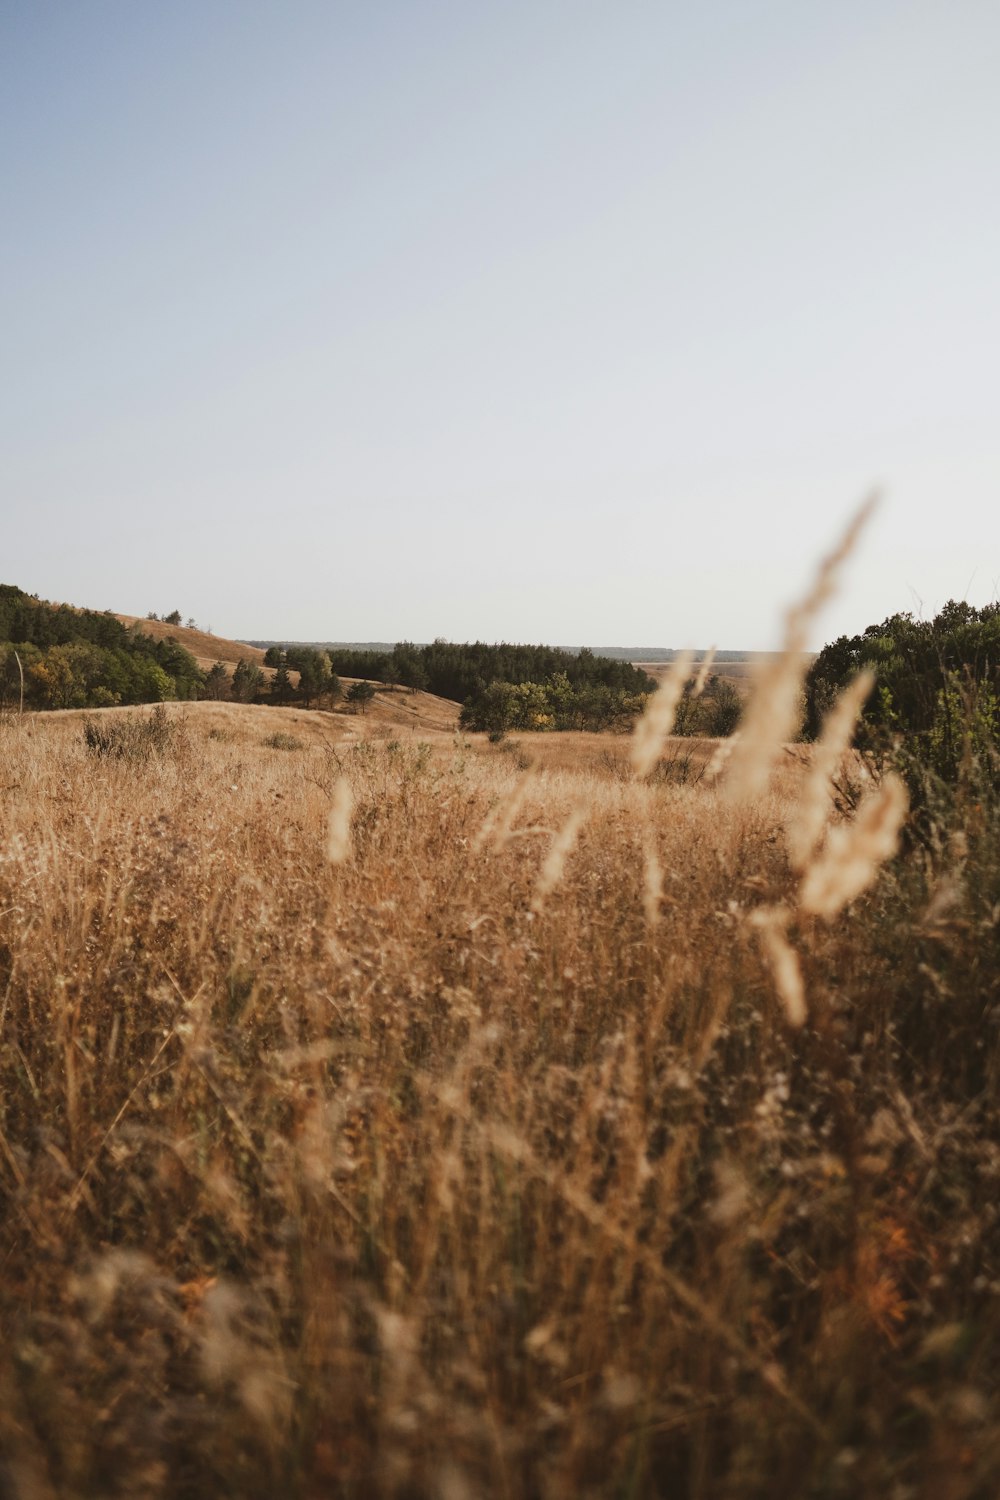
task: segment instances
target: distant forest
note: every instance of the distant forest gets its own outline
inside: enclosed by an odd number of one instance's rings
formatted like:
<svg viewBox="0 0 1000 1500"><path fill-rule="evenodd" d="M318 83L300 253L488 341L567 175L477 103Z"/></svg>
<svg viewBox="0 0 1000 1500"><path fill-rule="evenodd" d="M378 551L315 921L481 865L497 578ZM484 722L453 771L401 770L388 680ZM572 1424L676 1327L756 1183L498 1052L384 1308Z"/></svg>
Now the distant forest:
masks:
<svg viewBox="0 0 1000 1500"><path fill-rule="evenodd" d="M385 648L270 645L264 658L265 673L255 661L216 662L205 670L175 636L158 639L145 632L141 621L126 626L114 614L47 603L11 585L0 585L0 709L74 709L198 699L331 707L342 698L363 713L379 685L392 690L425 690L460 705L462 727L500 737L512 730L628 729L654 686L651 677L627 659L540 645L435 642L421 647L405 641ZM678 733L730 734L739 718L739 699L732 686L712 677L700 701L686 696L678 711ZM354 680L343 689L340 676Z"/></svg>
<svg viewBox="0 0 1000 1500"><path fill-rule="evenodd" d="M600 657L584 649L573 656L555 647L437 641L421 647L405 641L384 652L335 647L327 652L333 672L413 689L423 689L463 705L462 722L467 728L502 733L509 729L609 728L625 724L640 710L652 684L647 674L625 662Z"/></svg>
<svg viewBox="0 0 1000 1500"><path fill-rule="evenodd" d="M41 708L96 707L202 697L205 679L193 657L173 639L157 640L143 633L139 626L126 627L113 614L50 604L9 585L0 585L0 706L20 703L22 692L26 706Z"/></svg>
<svg viewBox="0 0 1000 1500"><path fill-rule="evenodd" d="M616 661L656 663L673 661L679 654L677 649L662 647L596 646L590 647L559 646L548 648L572 656L588 650L591 655ZM263 650L273 647L284 649L308 648L325 652L362 652L385 655L393 652L394 642L374 642L296 641L265 639L244 642ZM713 659L719 663L748 661L773 654L741 650L716 650ZM701 662L709 652L697 649L693 654L694 663ZM418 649L422 649L426 643L418 643Z"/></svg>
<svg viewBox="0 0 1000 1500"><path fill-rule="evenodd" d="M252 702L332 704L343 696L339 674L362 680L347 687L346 699L363 710L377 685L432 691L463 706L463 721L470 729L624 727L640 709L652 685L646 674L628 664L583 651L573 655L551 647L436 643L421 648L402 642L380 652L356 648L327 651L305 646L270 647L264 661L274 671L270 678L252 661L239 661L231 672L221 661L204 671L176 638L157 639L144 632L140 622L127 627L111 613L51 604L10 585L0 585L0 707L23 706L34 709L90 708L204 698Z"/></svg>

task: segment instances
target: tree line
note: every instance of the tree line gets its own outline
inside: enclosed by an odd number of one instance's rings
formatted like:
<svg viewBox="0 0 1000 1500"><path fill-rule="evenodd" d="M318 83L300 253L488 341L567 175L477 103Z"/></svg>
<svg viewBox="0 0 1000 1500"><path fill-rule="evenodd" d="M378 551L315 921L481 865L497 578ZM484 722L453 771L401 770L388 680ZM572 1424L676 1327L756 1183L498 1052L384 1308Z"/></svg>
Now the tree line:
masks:
<svg viewBox="0 0 1000 1500"><path fill-rule="evenodd" d="M173 638L158 640L143 633L140 626L125 627L113 614L49 604L11 585L0 585L0 704L8 706L23 699L26 706L44 708L94 707L196 698L202 695L205 677L192 656Z"/></svg>
<svg viewBox="0 0 1000 1500"><path fill-rule="evenodd" d="M950 600L933 620L917 620L909 613L898 613L852 637L842 636L823 647L806 676L804 735L810 740L819 734L824 716L842 688L862 670L870 667L876 674L875 687L863 709L855 737L860 749L880 751L895 744L905 744L907 752L948 780L956 777L963 759L973 753L996 779L1000 762L1000 603L978 608Z"/></svg>
<svg viewBox="0 0 1000 1500"><path fill-rule="evenodd" d="M328 654L333 671L415 690L425 690L462 705L461 722L468 729L499 733L512 729L612 728L625 726L639 712L653 684L646 674L627 663L597 656L586 648L572 655L559 648L536 645L435 642L422 646L400 641L389 652L330 647Z"/></svg>
<svg viewBox="0 0 1000 1500"><path fill-rule="evenodd" d="M139 623L127 627L111 613L50 604L11 585L0 585L0 708L57 709L103 707L201 699L255 703L332 705L342 697L363 712L376 691L371 682L352 683L345 693L325 654L305 647L269 655L267 664L277 668L271 678L253 661L241 658L232 669L220 661L203 672L193 656L174 638L157 639L145 633Z"/></svg>
<svg viewBox="0 0 1000 1500"><path fill-rule="evenodd" d="M157 639L145 633L140 623L126 626L112 614L47 603L11 585L0 585L0 708L23 702L30 709L86 708L193 699L332 707L342 698L364 712L378 685L428 691L460 704L463 727L502 735L509 730L628 729L654 685L648 675L628 662L602 657L585 648L573 655L555 647L437 641L421 647L402 641L388 650L270 646L263 660L271 675L246 658L231 667L219 661L205 671L175 638ZM712 678L702 699L684 698L678 716L678 733L729 734L738 718L739 700L730 686ZM340 675L358 679L344 691ZM177 611L164 619L176 624Z"/></svg>

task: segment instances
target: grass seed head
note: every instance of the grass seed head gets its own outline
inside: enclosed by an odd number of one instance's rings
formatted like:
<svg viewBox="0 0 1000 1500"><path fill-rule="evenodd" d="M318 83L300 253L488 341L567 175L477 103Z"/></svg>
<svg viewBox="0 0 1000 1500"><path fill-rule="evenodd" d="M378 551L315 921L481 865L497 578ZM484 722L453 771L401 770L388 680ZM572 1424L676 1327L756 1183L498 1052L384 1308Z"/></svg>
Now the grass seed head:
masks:
<svg viewBox="0 0 1000 1500"><path fill-rule="evenodd" d="M586 817L586 809L580 804L573 808L553 839L537 880L532 902L532 910L536 912L541 910L546 900L562 879L566 862Z"/></svg>
<svg viewBox="0 0 1000 1500"><path fill-rule="evenodd" d="M788 830L789 853L793 868L801 872L822 842L832 809L832 780L850 746L859 714L874 685L874 672L866 670L858 674L838 698L825 719L821 735L813 751L808 772Z"/></svg>
<svg viewBox="0 0 1000 1500"><path fill-rule="evenodd" d="M678 654L657 689L650 694L644 712L635 725L630 751L631 765L637 777L644 778L652 772L662 752L664 742L672 731L677 707L690 671L692 652L686 651Z"/></svg>
<svg viewBox="0 0 1000 1500"><path fill-rule="evenodd" d="M798 957L784 933L791 913L785 907L766 907L755 910L751 920L759 935L763 950L768 962L779 998L783 1004L788 1022L793 1028L800 1029L807 1017L804 984Z"/></svg>
<svg viewBox="0 0 1000 1500"><path fill-rule="evenodd" d="M699 698L704 690L710 669L716 654L717 647L713 644L702 660L691 690L691 698Z"/></svg>
<svg viewBox="0 0 1000 1500"><path fill-rule="evenodd" d="M853 517L835 548L821 561L810 592L786 614L783 650L774 660L765 660L756 675L756 682L742 722L740 739L731 756L725 785L728 798L736 802L751 801L766 789L771 771L784 743L793 737L798 728L802 686L808 663L807 653L811 628L821 608L833 594L840 568L853 549L875 506L875 496L866 500Z"/></svg>
<svg viewBox="0 0 1000 1500"><path fill-rule="evenodd" d="M897 775L888 772L879 786L866 794L851 822L832 829L822 852L804 872L798 901L803 910L830 920L870 885L881 865L897 851L899 832L908 810L908 796L905 785Z"/></svg>
<svg viewBox="0 0 1000 1500"><path fill-rule="evenodd" d="M327 822L326 856L330 864L343 864L350 857L352 845L351 836L351 822L353 807L353 794L350 782L342 776L335 785Z"/></svg>

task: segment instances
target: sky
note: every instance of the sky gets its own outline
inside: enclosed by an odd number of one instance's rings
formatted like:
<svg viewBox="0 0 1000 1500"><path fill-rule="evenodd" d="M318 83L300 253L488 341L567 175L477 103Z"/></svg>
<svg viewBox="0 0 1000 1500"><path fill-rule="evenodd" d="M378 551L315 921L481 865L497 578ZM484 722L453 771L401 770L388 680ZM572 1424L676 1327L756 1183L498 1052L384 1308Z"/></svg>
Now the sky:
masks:
<svg viewBox="0 0 1000 1500"><path fill-rule="evenodd" d="M310 640L480 639L626 645L772 647L781 616L861 499L878 486L883 502L812 645L907 609L928 618L950 597L984 605L1000 592L1000 15L996 0L722 0L686 1L484 0L0 0L0 579L47 598L141 615L177 609L223 636Z"/></svg>

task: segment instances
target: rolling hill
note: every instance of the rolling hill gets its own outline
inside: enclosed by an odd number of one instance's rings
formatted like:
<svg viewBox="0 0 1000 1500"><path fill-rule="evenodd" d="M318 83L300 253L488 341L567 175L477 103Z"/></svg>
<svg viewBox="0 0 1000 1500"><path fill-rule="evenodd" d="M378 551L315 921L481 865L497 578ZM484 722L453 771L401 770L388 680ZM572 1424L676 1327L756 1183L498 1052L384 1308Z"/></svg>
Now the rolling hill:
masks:
<svg viewBox="0 0 1000 1500"><path fill-rule="evenodd" d="M210 667L217 661L234 664L243 659L262 667L265 653L262 649L248 644L230 640L198 629L116 612L115 617L127 627L139 626L143 633L157 640L173 638L191 654L203 669Z"/></svg>

